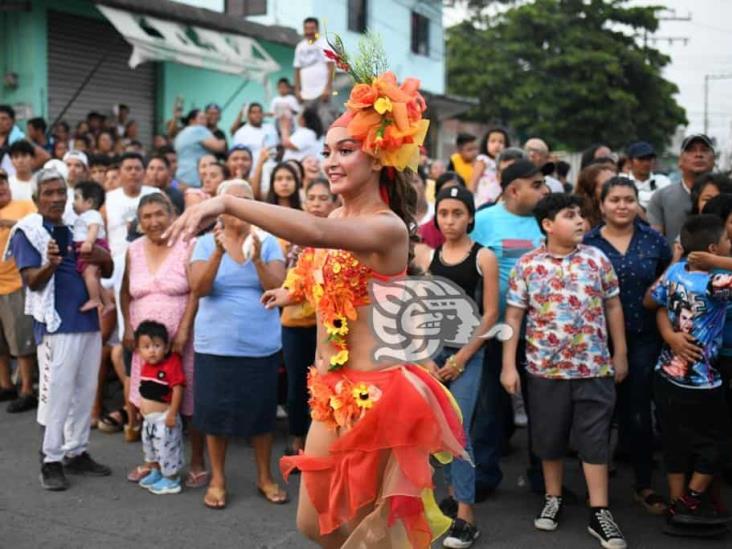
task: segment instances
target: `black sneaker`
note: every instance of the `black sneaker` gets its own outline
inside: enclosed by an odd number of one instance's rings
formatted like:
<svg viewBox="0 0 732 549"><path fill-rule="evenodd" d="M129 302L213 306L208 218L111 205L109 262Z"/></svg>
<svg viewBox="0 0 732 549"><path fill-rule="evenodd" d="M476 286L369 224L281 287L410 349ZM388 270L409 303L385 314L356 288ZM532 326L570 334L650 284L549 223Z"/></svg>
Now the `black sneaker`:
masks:
<svg viewBox="0 0 732 549"><path fill-rule="evenodd" d="M669 509L669 519L672 523L681 525L704 526L714 526L727 524L730 520L730 513L717 511L705 498L693 502L690 498L682 497L675 502Z"/></svg>
<svg viewBox="0 0 732 549"><path fill-rule="evenodd" d="M627 544L622 533L608 508L601 508L592 512L588 529L589 534L596 538L605 549L625 549Z"/></svg>
<svg viewBox="0 0 732 549"><path fill-rule="evenodd" d="M19 397L8 405L7 410L8 413L20 413L32 410L38 407L38 403L37 398L32 394L30 395L24 395Z"/></svg>
<svg viewBox="0 0 732 549"><path fill-rule="evenodd" d="M448 496L439 502L439 507L442 513L446 516L452 519L456 519L458 510L458 503L452 496Z"/></svg>
<svg viewBox="0 0 732 549"><path fill-rule="evenodd" d="M559 524L559 517L561 513L562 505L562 498L555 496L545 495L545 500L544 505L538 516L534 519L534 524L537 529L545 531L552 531L556 530Z"/></svg>
<svg viewBox="0 0 732 549"><path fill-rule="evenodd" d="M17 391L15 387L4 389L0 389L0 401L7 401L14 400L18 397Z"/></svg>
<svg viewBox="0 0 732 549"><path fill-rule="evenodd" d="M443 543L443 547L453 549L463 549L471 547L476 539L480 536L480 532L477 527L461 519L457 518L453 522Z"/></svg>
<svg viewBox="0 0 732 549"><path fill-rule="evenodd" d="M47 490L54 491L62 491L67 489L69 485L64 473L62 463L60 462L50 462L42 464L41 473L39 477L42 487Z"/></svg>
<svg viewBox="0 0 732 549"><path fill-rule="evenodd" d="M104 465L100 464L93 460L87 452L83 452L82 454L65 460L64 467L65 471L70 474L74 474L103 477L111 475L111 469Z"/></svg>

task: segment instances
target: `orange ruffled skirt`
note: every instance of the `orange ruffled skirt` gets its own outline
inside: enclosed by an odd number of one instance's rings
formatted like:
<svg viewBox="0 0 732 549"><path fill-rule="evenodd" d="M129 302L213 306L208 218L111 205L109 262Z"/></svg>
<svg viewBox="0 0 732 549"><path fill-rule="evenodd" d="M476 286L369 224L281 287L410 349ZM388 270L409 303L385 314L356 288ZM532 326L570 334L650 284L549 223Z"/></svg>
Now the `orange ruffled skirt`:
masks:
<svg viewBox="0 0 732 549"><path fill-rule="evenodd" d="M429 461L431 455L446 463L454 457L468 459L459 411L447 389L417 365L401 365L382 370L365 372L345 368L322 376L312 368L309 377L310 402L313 419L341 431L339 438L330 445L328 457L316 457L303 454L281 458L280 466L285 479L296 467L301 471L305 488L318 514L321 534L325 535L352 521L365 509L370 509L368 515L356 526L343 547L426 548L449 528L450 520L439 511L433 495L432 468Z"/></svg>

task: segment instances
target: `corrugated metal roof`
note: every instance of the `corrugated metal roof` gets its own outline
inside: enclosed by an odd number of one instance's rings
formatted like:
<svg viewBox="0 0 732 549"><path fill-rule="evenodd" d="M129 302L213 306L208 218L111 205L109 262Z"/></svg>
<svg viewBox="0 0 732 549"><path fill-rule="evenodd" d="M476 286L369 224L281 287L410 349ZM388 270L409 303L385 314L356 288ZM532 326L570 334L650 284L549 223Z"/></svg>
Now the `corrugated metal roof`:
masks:
<svg viewBox="0 0 732 549"><path fill-rule="evenodd" d="M294 47L302 39L294 29L288 27L263 25L203 8L199 8L168 0L156 0L152 3L148 0L94 0L94 4L100 4L138 13L212 29L234 33Z"/></svg>

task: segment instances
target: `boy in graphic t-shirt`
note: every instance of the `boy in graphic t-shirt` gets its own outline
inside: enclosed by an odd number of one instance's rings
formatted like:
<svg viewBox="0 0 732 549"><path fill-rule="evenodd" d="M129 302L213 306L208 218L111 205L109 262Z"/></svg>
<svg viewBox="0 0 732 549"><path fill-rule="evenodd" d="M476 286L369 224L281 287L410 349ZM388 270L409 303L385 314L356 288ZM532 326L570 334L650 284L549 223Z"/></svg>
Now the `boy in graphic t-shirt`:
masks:
<svg viewBox="0 0 732 549"><path fill-rule="evenodd" d="M183 464L182 453L182 424L178 413L182 399L185 378L180 355L170 352L169 335L165 326L153 321L142 321L135 332L135 345L144 363L141 370L140 385L141 404L140 409L144 419L142 441L146 465L152 471L140 481L139 485L158 495L179 493L181 489L180 478L178 474Z"/></svg>
<svg viewBox="0 0 732 549"><path fill-rule="evenodd" d="M719 498L712 497L712 482L730 455L730 436L732 432L721 378L716 363L721 344L727 304L732 298L732 273L712 273L698 264L691 265L685 258L667 270L646 298L648 308L663 307L657 316L658 325L665 344L655 368L654 395L659 415L670 494L673 504L670 510L669 523L675 527L694 527L721 528L731 519ZM688 218L681 231L681 243L686 253L709 252L721 258L730 254L730 241L723 222L717 215L702 214Z"/></svg>

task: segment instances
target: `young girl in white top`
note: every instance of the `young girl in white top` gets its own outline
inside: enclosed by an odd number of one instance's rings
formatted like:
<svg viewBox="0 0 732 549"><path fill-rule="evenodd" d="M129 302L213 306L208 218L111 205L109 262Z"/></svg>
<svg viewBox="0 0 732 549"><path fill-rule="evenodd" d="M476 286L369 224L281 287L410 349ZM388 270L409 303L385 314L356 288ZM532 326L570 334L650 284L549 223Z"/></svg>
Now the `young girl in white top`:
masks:
<svg viewBox="0 0 732 549"><path fill-rule="evenodd" d="M114 305L102 288L100 278L100 272L97 266L85 263L81 255L90 253L96 244L109 251L109 246L106 240L106 235L103 218L99 210L104 203L105 192L101 185L92 181L84 181L75 185L73 206L76 216L73 226L73 231L77 271L82 274L90 298L80 309L81 313L102 306L102 316L114 310Z"/></svg>
<svg viewBox="0 0 732 549"><path fill-rule="evenodd" d="M480 153L477 157L473 172L474 176L472 187L474 191L476 208L487 203L495 203L502 191L498 177L497 160L501 152L510 145L509 137L506 131L500 128L490 128L480 144Z"/></svg>

